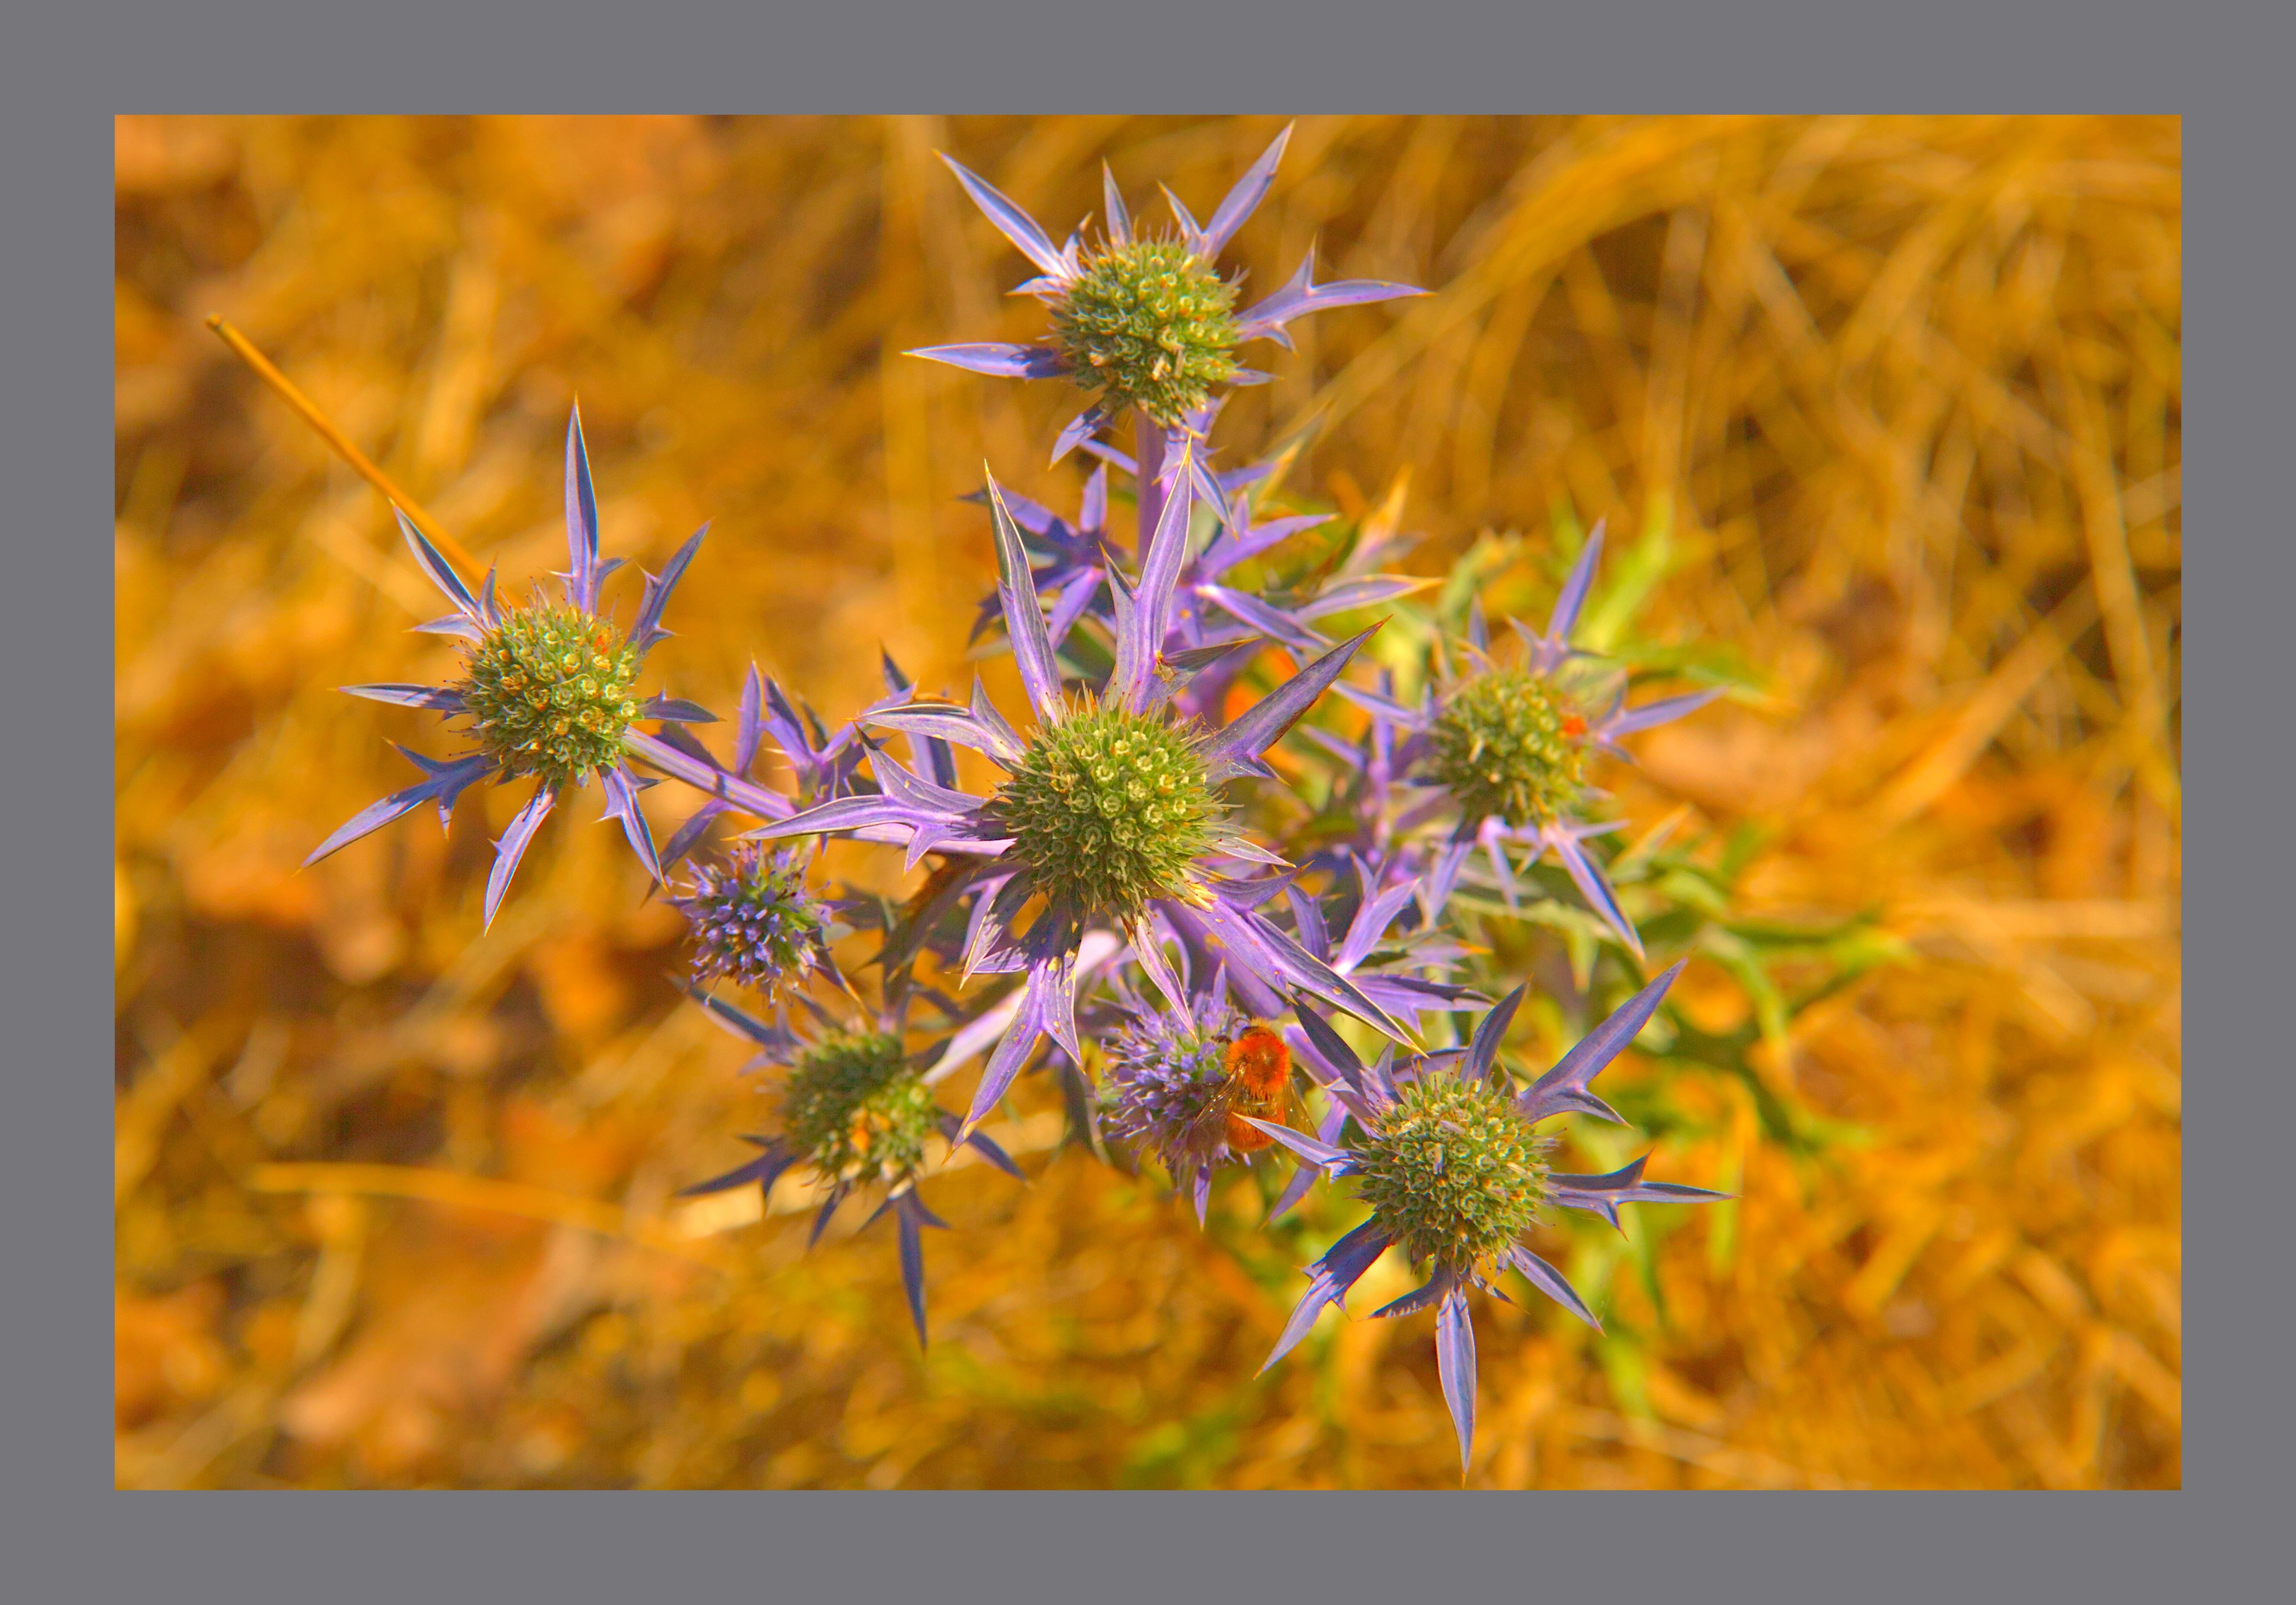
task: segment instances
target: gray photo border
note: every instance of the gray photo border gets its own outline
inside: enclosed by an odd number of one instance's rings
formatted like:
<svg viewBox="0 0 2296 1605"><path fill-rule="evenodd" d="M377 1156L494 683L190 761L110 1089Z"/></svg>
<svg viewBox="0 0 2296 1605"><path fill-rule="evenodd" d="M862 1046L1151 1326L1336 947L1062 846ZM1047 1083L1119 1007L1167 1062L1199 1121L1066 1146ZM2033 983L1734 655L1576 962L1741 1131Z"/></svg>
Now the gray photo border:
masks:
<svg viewBox="0 0 2296 1605"><path fill-rule="evenodd" d="M2266 1513L2286 1524L2291 1389L2276 1365L2292 1325L2270 1142L2290 1128L2290 1064L2266 1026L2291 878L2269 832L2285 817L2288 718L2275 692L2296 552L2267 487L2289 452L2291 138L2278 70L2287 42L2239 6L1930 0L1925 5L1619 4L1543 16L1519 4L1291 0L1280 9L1189 0L1091 14L1074 4L846 0L836 5L414 1L326 16L277 0L174 7L96 0L12 23L0 161L10 204L5 262L6 673L29 758L6 789L9 1019L0 1238L8 1247L5 1596L27 1601L523 1599L1030 1597L1418 1598L1443 1589L1840 1601L2161 1597L2172 1592L2267 1592ZM1217 1494L160 1495L115 1493L100 1430L110 1290L101 1008L110 990L102 864L111 626L99 502L110 493L110 119L115 111L1104 111L1110 102L1168 111L1289 105L1376 111L1725 110L2121 111L2185 113L2192 212L2190 328L2199 471L2185 476L2204 553L2188 611L2204 622L2190 667L2207 767L2195 790L2193 1060L2205 1069L2189 1133L2191 1312L2186 1491L2162 1494Z"/></svg>

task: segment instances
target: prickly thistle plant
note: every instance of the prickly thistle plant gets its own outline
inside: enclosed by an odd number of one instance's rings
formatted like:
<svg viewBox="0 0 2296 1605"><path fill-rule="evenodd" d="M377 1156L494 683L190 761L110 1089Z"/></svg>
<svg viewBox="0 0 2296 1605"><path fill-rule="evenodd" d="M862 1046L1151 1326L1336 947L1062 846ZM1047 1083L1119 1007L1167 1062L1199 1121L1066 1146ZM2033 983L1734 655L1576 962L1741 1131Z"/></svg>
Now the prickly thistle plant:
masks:
<svg viewBox="0 0 2296 1605"><path fill-rule="evenodd" d="M1136 713L1121 706L1086 706L1039 732L986 811L1013 840L1010 855L1030 868L1047 894L1087 913L1103 913L1123 923L1136 920L1157 898L1200 899L1192 868L1211 846L1211 823L1221 812L1197 733L1173 723L1165 712Z"/></svg>
<svg viewBox="0 0 2296 1605"><path fill-rule="evenodd" d="M1241 369L1234 353L1242 338L1234 314L1238 289L1175 237L1110 243L1083 263L1082 269L1051 307L1054 344L1071 378L1103 398L1103 411L1112 417L1135 407L1165 428L1177 428L1206 403L1214 388L1232 383Z"/></svg>
<svg viewBox="0 0 2296 1605"><path fill-rule="evenodd" d="M564 458L569 557L562 601L507 610L498 603L491 571L476 592L403 512L393 509L410 552L455 610L419 628L466 640L465 676L446 686L381 683L342 688L358 697L470 718L477 751L440 762L407 752L427 779L372 804L328 837L305 861L311 864L428 803L446 820L461 793L480 779L535 776L540 783L499 838L483 904L490 925L525 850L566 788L598 778L608 800L604 817L617 819L642 866L659 882L662 867L637 798L639 783L625 761L631 752L670 749L634 728L634 721L708 722L714 717L691 703L661 696L637 702L634 680L649 648L669 634L660 622L668 598L698 549L708 526L689 539L658 577L648 575L635 621L627 635L600 613L600 586L614 566L601 560L595 498L578 411L570 419Z"/></svg>
<svg viewBox="0 0 2296 1605"><path fill-rule="evenodd" d="M967 705L925 694L886 659L888 696L832 729L752 668L725 760L681 726L715 722L694 704L636 690L666 602L701 536L651 577L627 629L602 609L596 506L578 418L566 443L569 569L562 599L500 606L491 576L473 588L403 519L408 546L456 611L422 628L464 640L462 676L446 684L348 687L357 694L467 720L463 757L416 759L427 778L369 807L323 843L315 859L427 803L445 812L480 779L537 782L498 841L484 909L491 920L523 851L565 790L597 780L638 857L658 881L727 813L759 822L729 853L692 860L671 901L689 927L691 999L778 1071L780 1127L748 1162L686 1191L773 1186L793 1168L820 1185L816 1239L849 1197L873 1189L898 1222L904 1287L923 1339L922 1181L947 1145L1021 1174L980 1127L1049 1041L1070 1079L1071 1113L1190 1183L1201 1221L1217 1168L1287 1153L1301 1162L1270 1216L1297 1206L1317 1176L1348 1180L1368 1216L1308 1268L1311 1284L1269 1360L1280 1357L1391 1246L1429 1277L1379 1315L1438 1311L1438 1356L1464 1459L1472 1429L1474 1354L1464 1293L1513 1271L1589 1323L1594 1313L1525 1240L1565 1211L1719 1196L1641 1178L1641 1161L1603 1176L1556 1174L1539 1121L1568 1112L1619 1118L1586 1085L1644 1028L1681 965L1663 972L1522 1092L1495 1058L1521 991L1483 1015L1466 1050L1447 1049L1461 1011L1505 989L1453 895L1470 852L1483 851L1508 902L1517 898L1511 845L1553 856L1643 970L1640 940L1585 840L1614 826L1581 821L1593 756L1706 700L1704 692L1625 708L1623 667L1599 693L1557 670L1592 657L1570 641L1603 541L1598 526L1519 665L1495 659L1478 604L1459 651L1431 644L1423 676L1390 661L1374 685L1342 682L1379 620L1343 638L1332 621L1401 604L1423 582L1377 568L1408 543L1369 521L1300 565L1277 553L1334 515L1292 509L1275 487L1290 454L1218 471L1210 438L1228 388L1260 381L1239 353L1309 313L1423 292L1374 280L1316 284L1312 252L1292 279L1248 307L1218 258L1271 189L1287 128L1201 224L1173 197L1173 233L1137 230L1111 176L1098 246L1054 239L996 189L951 160L965 191L1037 271L1023 286L1050 314L1043 344L937 346L915 354L1001 376L1070 379L1093 397L1054 443L1101 457L1073 524L986 479L996 592L955 622L1001 620L1029 717L1010 723L976 677ZM811 841L832 836L903 848L907 870L933 858L922 891L816 896L807 879ZM656 854L633 759L701 793L699 808ZM873 1006L831 956L849 923L879 934ZM1332 690L1370 716L1353 733L1310 725L1279 767L1274 749ZM1130 475L1140 538L1133 554L1109 547L1110 472ZM1222 717L1277 645L1298 665L1235 718ZM964 1117L941 1110L934 1085L985 1056ZM1366 1064L1320 1011L1328 1009L1389 1040ZM708 989L716 981L758 990L774 1007L772 1024ZM1138 430L1133 456L1093 438L1128 413ZM754 778L769 743L794 782L788 794ZM1334 784L1287 786L1301 761L1339 764ZM968 789L955 748L1000 777ZM808 1038L790 1028L797 1009L830 1028ZM835 1015L812 992L824 979L838 987Z"/></svg>
<svg viewBox="0 0 2296 1605"><path fill-rule="evenodd" d="M1589 823L1576 816L1591 752L1621 753L1620 738L1685 716L1719 694L1714 689L1665 698L1631 708L1624 705L1625 674L1587 675L1589 654L1570 640L1591 586L1603 542L1599 523L1575 561L1543 634L1516 623L1526 650L1520 666L1495 664L1480 607L1472 611L1464 651L1478 667L1463 680L1435 673L1415 709L1363 687L1343 687L1341 693L1371 713L1374 729L1371 749L1386 754L1384 767L1439 788L1455 813L1447 841L1426 851L1423 883L1431 910L1447 903L1469 854L1480 847L1489 860L1496 886L1511 905L1520 903L1511 846L1529 846L1533 859L1552 852L1598 918L1639 961L1641 938L1587 842L1616 829L1619 822ZM1411 816L1423 824L1431 812L1421 807Z"/></svg>
<svg viewBox="0 0 2296 1605"><path fill-rule="evenodd" d="M1021 1174L1001 1147L983 1134L960 1133L956 1118L938 1109L923 1073L901 1051L912 992L904 973L897 969L873 1024L834 1030L810 1043L697 987L688 992L710 1019L764 1052L756 1062L786 1064L780 1135L744 1138L761 1151L741 1167L684 1190L688 1197L756 1184L767 1198L781 1177L793 1168L810 1169L827 1194L813 1226L816 1241L845 1200L862 1187L882 1186L887 1195L871 1222L890 1211L896 1219L904 1284L920 1343L926 1335L922 1228L944 1226L918 1197L928 1136L937 1134L954 1146L964 1146L1017 1179Z"/></svg>
<svg viewBox="0 0 2296 1605"><path fill-rule="evenodd" d="M1219 729L1197 732L1171 724L1171 695L1226 650L1175 666L1161 652L1190 537L1191 446L1185 443L1137 583L1123 586L1113 667L1084 700L1067 692L1020 533L993 479L988 487L998 561L1000 608L1037 729L1025 742L977 684L970 709L939 700L878 708L866 721L908 733L936 770L935 741L973 747L1013 778L985 798L916 774L879 749L872 757L882 795L838 799L765 825L760 838L888 831L914 856L929 848L983 857L963 970L1024 970L1028 979L976 1091L964 1131L983 1120L1047 1034L1075 1063L1084 1057L1075 1024L1074 970L1088 924L1113 922L1168 1002L1183 995L1161 950L1166 940L1215 939L1275 1009L1293 987L1323 999L1400 1040L1405 1029L1360 988L1275 929L1258 909L1267 889L1233 881L1207 861L1283 862L1214 813L1211 788L1236 776L1275 774L1260 757L1335 680L1371 631L1332 647L1243 715Z"/></svg>
<svg viewBox="0 0 2296 1605"><path fill-rule="evenodd" d="M1061 433L1054 448L1055 460L1132 410L1141 419L1144 551L1152 526L1153 467L1185 436L1201 436L1200 417L1218 389L1265 378L1241 366L1234 353L1244 342L1266 338L1289 347L1286 324L1308 313L1424 293L1413 286L1368 280L1316 284L1312 250L1288 283L1239 314L1236 283L1221 278L1216 265L1219 251L1267 196L1292 130L1287 127L1201 225L1168 189L1177 232L1160 238L1136 231L1114 176L1103 169L1105 235L1101 250L1086 258L1079 233L1060 247L1037 222L1002 192L952 159L943 158L983 214L1039 271L1018 291L1043 300L1054 317L1051 342L1036 346L989 342L923 348L910 354L996 376L1027 378L1068 377L1098 395Z"/></svg>

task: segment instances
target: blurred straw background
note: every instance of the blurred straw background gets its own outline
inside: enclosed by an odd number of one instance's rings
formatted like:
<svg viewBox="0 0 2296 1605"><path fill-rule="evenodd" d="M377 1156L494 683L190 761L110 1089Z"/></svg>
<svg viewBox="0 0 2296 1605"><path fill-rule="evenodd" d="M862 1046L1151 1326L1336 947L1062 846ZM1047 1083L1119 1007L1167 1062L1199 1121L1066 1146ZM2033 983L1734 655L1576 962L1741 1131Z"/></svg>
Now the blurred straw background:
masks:
<svg viewBox="0 0 2296 1605"><path fill-rule="evenodd" d="M438 611L381 504L201 325L227 316L512 587L563 563L557 459L569 401L581 397L609 549L655 568L698 523L714 527L652 666L666 688L726 710L751 657L835 718L873 692L881 642L929 686L953 686L991 555L972 489L984 458L1027 492L1066 504L1078 476L1043 463L1069 391L971 377L898 355L929 341L1026 336L1036 309L1001 296L1024 272L931 156L949 149L1061 230L1096 205L1103 153L1142 210L1161 178L1201 211L1275 131L1277 119L124 119L117 126L117 1454L121 1486L1456 1486L1426 1322L1336 1318L1268 1378L1252 1376L1301 1282L1237 1200L1202 1236L1162 1190L1060 1153L1054 1101L1024 1081L1013 1128L1031 1186L965 1168L934 1184L931 1351L909 1336L887 1229L801 1254L804 1216L670 1196L731 1162L764 1111L735 1044L675 1000L676 929L593 806L560 810L493 931L477 929L487 848L514 799L472 794L447 834L420 816L299 873L321 835L413 773L386 742L443 750L433 719L340 696L340 683L432 677L452 648L406 627ZM1589 1292L1637 1337L1633 1363L1550 1313L1485 1306L1476 1486L2177 1486L2180 1479L2179 987L2180 151L2173 119L1304 119L1274 194L1230 255L1264 289L1317 239L1327 274L1409 279L1436 295L1317 318L1222 423L1237 455L1320 412L1326 425L1293 482L1354 513L1398 491L1435 565L1489 528L1544 540L1559 504L1672 541L1647 632L1727 643L1768 690L1650 737L1619 792L1640 824L1674 809L1768 832L1751 892L1781 918L1874 909L1916 955L1806 1013L1766 1072L1857 1135L1816 1157L1675 1142L1653 1173L1739 1187L1742 1205L1669 1227L1650 1283L1625 1273Z"/></svg>

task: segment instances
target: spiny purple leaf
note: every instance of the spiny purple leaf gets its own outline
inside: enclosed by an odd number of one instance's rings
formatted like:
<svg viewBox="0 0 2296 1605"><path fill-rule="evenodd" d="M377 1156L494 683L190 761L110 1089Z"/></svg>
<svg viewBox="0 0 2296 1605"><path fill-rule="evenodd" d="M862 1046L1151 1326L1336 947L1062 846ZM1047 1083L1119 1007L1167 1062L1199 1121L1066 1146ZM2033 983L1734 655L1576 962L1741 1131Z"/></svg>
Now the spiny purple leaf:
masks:
<svg viewBox="0 0 2296 1605"><path fill-rule="evenodd" d="M1478 1025L1457 1072L1461 1081L1471 1085L1488 1078L1495 1068L1496 1052L1507 1028L1526 994L1526 987L1519 987L1497 1003Z"/></svg>
<svg viewBox="0 0 2296 1605"><path fill-rule="evenodd" d="M1043 273L1065 283L1071 275L1068 263L1043 229L1031 217L994 186L945 153L940 156L992 224Z"/></svg>
<svg viewBox="0 0 2296 1605"><path fill-rule="evenodd" d="M1502 1257L1505 1263L1512 1265L1536 1288L1597 1331L1602 1331L1601 1323L1560 1270L1519 1243Z"/></svg>
<svg viewBox="0 0 2296 1605"><path fill-rule="evenodd" d="M1366 1221L1342 1237L1323 1256L1308 1267L1311 1285L1297 1305L1277 1342L1260 1369L1263 1373L1305 1338L1324 1306L1340 1301L1390 1244L1389 1237L1374 1220Z"/></svg>
<svg viewBox="0 0 2296 1605"><path fill-rule="evenodd" d="M924 1274L921 1225L915 1211L906 1205L914 1198L914 1192L902 1194L903 1203L897 1210L899 1252L905 1290L921 1347L927 1343Z"/></svg>
<svg viewBox="0 0 2296 1605"><path fill-rule="evenodd" d="M1464 1290L1455 1287L1443 1299L1439 1313L1436 1338L1439 1382L1457 1435L1464 1474L1470 1462L1475 1421L1477 1370L1475 1341L1471 1316Z"/></svg>
<svg viewBox="0 0 2296 1605"><path fill-rule="evenodd" d="M557 792L547 784L539 787L531 798L515 814L496 848L496 854L486 888L482 924L490 927L520 861L533 835L555 804Z"/></svg>
<svg viewBox="0 0 2296 1605"><path fill-rule="evenodd" d="M1223 761L1240 757L1258 757L1275 743L1341 674L1355 653L1381 626L1376 624L1324 654L1205 743L1204 754L1217 779L1223 772Z"/></svg>
<svg viewBox="0 0 2296 1605"><path fill-rule="evenodd" d="M937 346L909 350L905 355L931 360L991 376L1032 379L1056 377L1065 370L1059 351L1050 347L996 342L984 342Z"/></svg>
<svg viewBox="0 0 2296 1605"><path fill-rule="evenodd" d="M1718 687L1658 700L1637 708L1623 709L1603 721L1597 733L1606 740L1643 731L1680 718L1707 705L1723 694L1722 689Z"/></svg>
<svg viewBox="0 0 2296 1605"><path fill-rule="evenodd" d="M1137 585L1118 630L1116 666L1106 695L1118 706L1133 712L1141 708L1155 673L1159 653L1167 632L1175 587L1187 555L1190 497L1190 483L1183 476L1166 500L1157 520ZM1183 456L1193 455L1192 446L1183 445Z"/></svg>
<svg viewBox="0 0 2296 1605"><path fill-rule="evenodd" d="M455 713L464 711L465 706L462 692L450 687L436 687L413 684L386 683L341 686L337 689L346 693L369 700L402 706Z"/></svg>
<svg viewBox="0 0 2296 1605"><path fill-rule="evenodd" d="M1234 184L1201 230L1201 253L1208 258L1216 255L1261 202L1272 184L1274 175L1293 130L1288 123L1254 164Z"/></svg>
<svg viewBox="0 0 2296 1605"><path fill-rule="evenodd" d="M1237 1116L1280 1143L1301 1159L1323 1168L1329 1174L1339 1175L1350 1164L1351 1156L1346 1150L1332 1146L1283 1125L1267 1122L1250 1116Z"/></svg>
<svg viewBox="0 0 2296 1605"><path fill-rule="evenodd" d="M1062 722L1059 673L1021 533L1004 505L1000 489L991 474L987 477L999 572L999 594L1008 635L1027 694L1040 723L1048 725Z"/></svg>
<svg viewBox="0 0 2296 1605"><path fill-rule="evenodd" d="M710 526L705 522L680 548L659 577L649 575L645 577L640 609L629 641L642 655L656 642L672 634L660 626L660 619L669 596L698 550Z"/></svg>
<svg viewBox="0 0 2296 1605"><path fill-rule="evenodd" d="M1646 1023L1687 961L1678 961L1611 1013L1519 1098L1526 1119L1537 1120L1549 1111L1550 1103L1559 1109L1565 1093L1585 1093L1587 1084L1623 1050Z"/></svg>
<svg viewBox="0 0 2296 1605"><path fill-rule="evenodd" d="M921 702L873 710L863 716L866 723L944 740L985 752L1008 770L1020 761L1023 749L1007 735L985 724L974 714L954 703Z"/></svg>
<svg viewBox="0 0 2296 1605"><path fill-rule="evenodd" d="M1103 208L1106 217L1106 232L1111 243L1120 247L1130 244L1130 220L1128 208L1110 167L1103 160Z"/></svg>
<svg viewBox="0 0 2296 1605"><path fill-rule="evenodd" d="M1566 829L1544 833L1565 869L1588 903L1640 961L1644 955L1643 945L1633 924L1620 905L1605 875L1582 848L1576 835Z"/></svg>
<svg viewBox="0 0 2296 1605"><path fill-rule="evenodd" d="M701 1196L730 1190L754 1182L759 1184L762 1195L767 1195L777 1178L798 1161L786 1151L778 1139L767 1141L753 1138L745 1140L758 1142L764 1151L751 1160L724 1174L679 1190L676 1196L683 1198Z"/></svg>
<svg viewBox="0 0 2296 1605"><path fill-rule="evenodd" d="M599 531L595 496L577 405L570 413L565 454L565 512L570 562L566 585L566 602L585 612L595 611L599 585L603 577L599 565Z"/></svg>
<svg viewBox="0 0 2296 1605"><path fill-rule="evenodd" d="M1095 401L1064 426L1055 439L1050 462L1056 464L1070 452L1088 440L1109 422L1109 414L1103 404Z"/></svg>
<svg viewBox="0 0 2296 1605"><path fill-rule="evenodd" d="M662 869L651 834L650 827L637 803L637 792L633 775L625 764L618 764L603 773L603 788L609 802L603 819L619 819L634 853L656 883L662 880Z"/></svg>
<svg viewBox="0 0 2296 1605"><path fill-rule="evenodd" d="M642 704L637 718L680 724L717 723L718 717L698 704L685 700L658 693Z"/></svg>
<svg viewBox="0 0 2296 1605"><path fill-rule="evenodd" d="M1446 1299L1457 1285L1456 1274L1439 1265L1426 1282L1373 1313L1373 1319L1391 1319L1419 1313Z"/></svg>
<svg viewBox="0 0 2296 1605"><path fill-rule="evenodd" d="M403 536L422 569L463 615L482 626L486 618L478 602L455 569L395 504L392 509Z"/></svg>

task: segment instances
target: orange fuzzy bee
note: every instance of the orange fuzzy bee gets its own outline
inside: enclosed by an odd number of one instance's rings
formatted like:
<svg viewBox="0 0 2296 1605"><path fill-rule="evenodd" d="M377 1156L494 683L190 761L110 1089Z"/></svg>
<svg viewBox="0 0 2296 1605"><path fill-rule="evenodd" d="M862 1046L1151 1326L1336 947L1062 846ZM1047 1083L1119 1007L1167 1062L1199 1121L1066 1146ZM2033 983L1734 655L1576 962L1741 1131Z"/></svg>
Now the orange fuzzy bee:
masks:
<svg viewBox="0 0 2296 1605"><path fill-rule="evenodd" d="M1228 1148L1238 1154L1250 1155L1271 1145L1273 1139L1247 1122L1246 1116L1277 1123L1283 1119L1291 1077L1291 1054L1288 1045L1274 1027L1253 1021L1227 1046L1225 1057L1226 1078L1219 1095L1199 1119L1198 1129L1208 1149L1215 1137L1224 1137Z"/></svg>
<svg viewBox="0 0 2296 1605"><path fill-rule="evenodd" d="M1576 713L1564 716L1561 726L1562 733L1567 737L1576 738L1585 734L1587 728L1586 720Z"/></svg>

